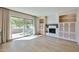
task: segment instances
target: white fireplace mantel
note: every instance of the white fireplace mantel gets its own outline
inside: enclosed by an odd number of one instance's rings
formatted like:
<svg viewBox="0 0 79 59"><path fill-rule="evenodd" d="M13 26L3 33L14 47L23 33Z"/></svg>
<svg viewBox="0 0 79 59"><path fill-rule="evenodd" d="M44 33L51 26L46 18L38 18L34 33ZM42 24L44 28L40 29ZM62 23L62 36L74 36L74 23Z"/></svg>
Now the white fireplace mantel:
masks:
<svg viewBox="0 0 79 59"><path fill-rule="evenodd" d="M49 26L48 29L48 33L46 33L47 36L56 37L58 37L58 28L55 27L57 26ZM56 29L56 33L49 33L49 29L52 28Z"/></svg>

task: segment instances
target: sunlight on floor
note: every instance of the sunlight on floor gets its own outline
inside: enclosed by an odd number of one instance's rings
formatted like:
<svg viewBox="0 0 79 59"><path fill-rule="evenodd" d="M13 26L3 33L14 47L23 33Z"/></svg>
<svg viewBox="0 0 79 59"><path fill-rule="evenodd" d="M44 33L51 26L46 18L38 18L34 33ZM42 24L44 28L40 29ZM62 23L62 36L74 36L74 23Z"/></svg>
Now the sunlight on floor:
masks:
<svg viewBox="0 0 79 59"><path fill-rule="evenodd" d="M35 38L42 36L40 35L34 35L26 37L15 39L16 40L31 40Z"/></svg>

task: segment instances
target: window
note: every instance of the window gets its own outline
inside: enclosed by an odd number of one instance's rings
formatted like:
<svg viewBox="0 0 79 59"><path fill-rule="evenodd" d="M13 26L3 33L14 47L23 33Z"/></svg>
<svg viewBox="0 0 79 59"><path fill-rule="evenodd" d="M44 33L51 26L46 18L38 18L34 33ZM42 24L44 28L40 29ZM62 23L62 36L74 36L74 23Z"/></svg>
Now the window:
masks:
<svg viewBox="0 0 79 59"><path fill-rule="evenodd" d="M21 18L13 16L10 18L10 32L11 36L10 37L11 39L18 38L26 36L33 35L33 21L34 20L30 19Z"/></svg>

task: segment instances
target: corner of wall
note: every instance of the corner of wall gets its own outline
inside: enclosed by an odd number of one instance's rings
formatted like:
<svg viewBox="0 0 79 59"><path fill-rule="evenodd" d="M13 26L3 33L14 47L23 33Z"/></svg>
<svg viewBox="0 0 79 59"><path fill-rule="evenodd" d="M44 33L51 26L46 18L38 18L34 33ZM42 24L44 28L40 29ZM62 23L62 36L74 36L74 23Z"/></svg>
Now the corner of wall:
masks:
<svg viewBox="0 0 79 59"><path fill-rule="evenodd" d="M79 41L77 43L79 46Z"/></svg>

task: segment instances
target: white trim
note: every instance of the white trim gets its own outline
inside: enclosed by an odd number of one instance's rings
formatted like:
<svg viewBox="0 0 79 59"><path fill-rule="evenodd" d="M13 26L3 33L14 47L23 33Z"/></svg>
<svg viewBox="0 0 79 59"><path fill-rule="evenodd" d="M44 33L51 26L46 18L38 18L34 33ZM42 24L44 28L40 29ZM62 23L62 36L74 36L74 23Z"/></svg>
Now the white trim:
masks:
<svg viewBox="0 0 79 59"><path fill-rule="evenodd" d="M70 36L71 33L76 35L76 32L70 32L70 24L72 23L76 24L76 22L75 22L63 22L59 23L59 29L60 27L61 23L63 27L63 30L61 31L59 30L59 33L64 33L68 33L68 37L66 37L68 38L64 37L64 34L62 34L62 37L58 37L60 38L72 41L77 42L76 39L72 38L74 39L71 39ZM64 25L67 23L68 25L68 32L66 32L64 29Z"/></svg>
<svg viewBox="0 0 79 59"><path fill-rule="evenodd" d="M58 37L58 38L66 40L70 39L69 38ZM76 40L71 39L69 41L77 42ZM78 43L79 43L79 42L78 42Z"/></svg>

